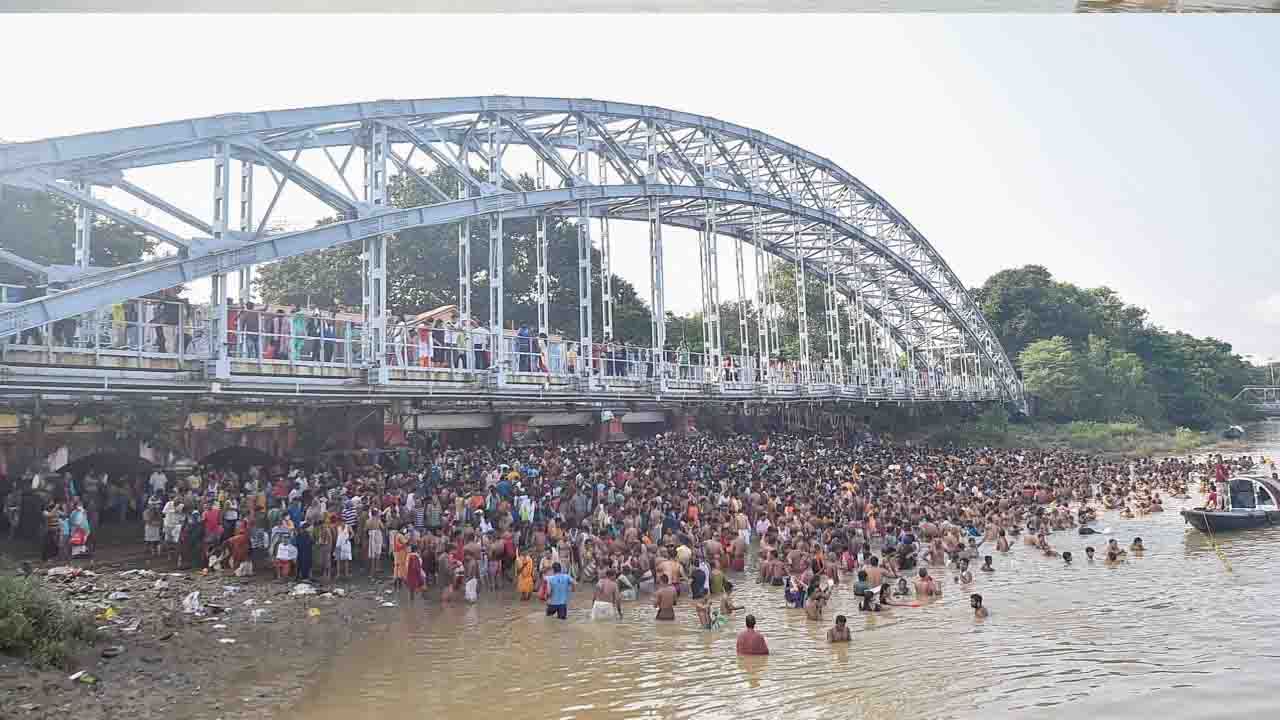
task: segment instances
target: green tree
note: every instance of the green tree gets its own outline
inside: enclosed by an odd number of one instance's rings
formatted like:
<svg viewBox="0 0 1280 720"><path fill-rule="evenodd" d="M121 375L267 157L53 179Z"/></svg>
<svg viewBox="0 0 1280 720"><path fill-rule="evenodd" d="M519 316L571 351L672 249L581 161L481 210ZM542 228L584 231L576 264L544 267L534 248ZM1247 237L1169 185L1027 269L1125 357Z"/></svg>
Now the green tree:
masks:
<svg viewBox="0 0 1280 720"><path fill-rule="evenodd" d="M74 264L75 205L49 194L6 189L0 195L0 247L39 264ZM110 267L139 261L154 248L154 242L129 228L95 213L90 261L93 266ZM24 271L0 262L0 281L14 283L32 280Z"/></svg>
<svg viewBox="0 0 1280 720"><path fill-rule="evenodd" d="M1087 381L1083 364L1068 339L1060 335L1052 338L1033 341L1024 348L1017 358L1027 391L1040 399L1042 413L1055 419L1079 419Z"/></svg>

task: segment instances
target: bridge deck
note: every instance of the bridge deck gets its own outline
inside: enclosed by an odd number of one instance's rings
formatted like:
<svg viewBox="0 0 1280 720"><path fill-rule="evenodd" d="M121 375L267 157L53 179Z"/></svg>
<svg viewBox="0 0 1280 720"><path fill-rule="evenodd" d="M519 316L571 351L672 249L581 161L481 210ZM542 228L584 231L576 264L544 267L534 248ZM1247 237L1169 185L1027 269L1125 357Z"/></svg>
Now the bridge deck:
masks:
<svg viewBox="0 0 1280 720"><path fill-rule="evenodd" d="M673 361L654 363L623 350L614 358L596 357L589 372L576 373L559 349L540 354L512 352L501 368L487 367L488 352L450 349L442 366L426 367L412 357L389 357L386 382L374 382L355 351L346 356L337 340L327 353L321 344L304 359L273 359L239 352L230 361L230 378L219 381L210 376L208 362L200 351L162 352L152 347L114 349L8 344L0 348L0 396L37 393L140 393L182 395L216 393L267 397L285 394L323 398L360 396L464 398L519 398L543 401L580 401L618 399L722 402L726 400L784 401L834 399L861 402L935 403L940 402L993 402L1003 398L995 382L967 376L931 377L926 373L886 372L874 377L821 366L811 368L806 376L791 366L772 367L760 374L750 358L730 355L733 365L708 367L698 355L677 355Z"/></svg>

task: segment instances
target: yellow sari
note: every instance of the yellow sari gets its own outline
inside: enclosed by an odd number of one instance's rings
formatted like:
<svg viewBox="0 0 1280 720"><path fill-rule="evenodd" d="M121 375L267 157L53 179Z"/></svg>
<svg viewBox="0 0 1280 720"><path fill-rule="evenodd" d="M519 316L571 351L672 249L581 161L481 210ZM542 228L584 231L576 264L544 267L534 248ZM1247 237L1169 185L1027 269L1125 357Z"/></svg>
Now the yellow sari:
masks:
<svg viewBox="0 0 1280 720"><path fill-rule="evenodd" d="M534 567L533 562L529 556L522 554L518 556L516 563L517 571L517 592L523 594L532 593L534 588Z"/></svg>

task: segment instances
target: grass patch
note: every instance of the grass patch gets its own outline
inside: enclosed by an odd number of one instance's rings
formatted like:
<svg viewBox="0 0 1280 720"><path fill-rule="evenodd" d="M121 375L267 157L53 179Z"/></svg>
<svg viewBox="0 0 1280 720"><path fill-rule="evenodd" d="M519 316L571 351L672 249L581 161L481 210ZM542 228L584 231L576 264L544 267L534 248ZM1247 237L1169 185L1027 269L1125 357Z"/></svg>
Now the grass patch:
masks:
<svg viewBox="0 0 1280 720"><path fill-rule="evenodd" d="M949 444L1006 448L1065 449L1103 454L1134 456L1183 455L1197 452L1217 441L1213 434L1182 428L1169 432L1156 431L1132 421L1101 422L1079 421L1064 423L1009 423L1003 413L988 411L973 422L921 429L914 439L932 444Z"/></svg>
<svg viewBox="0 0 1280 720"><path fill-rule="evenodd" d="M97 634L91 619L69 611L37 578L10 576L0 577L0 653L27 658L37 667L69 669L76 651L81 644L94 642Z"/></svg>

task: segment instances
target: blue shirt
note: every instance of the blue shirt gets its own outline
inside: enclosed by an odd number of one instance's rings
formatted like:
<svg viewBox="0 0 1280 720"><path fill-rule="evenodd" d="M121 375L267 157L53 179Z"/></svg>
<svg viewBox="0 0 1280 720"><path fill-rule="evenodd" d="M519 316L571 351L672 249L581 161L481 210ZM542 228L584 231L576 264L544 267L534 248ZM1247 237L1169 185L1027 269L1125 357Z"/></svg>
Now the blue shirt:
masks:
<svg viewBox="0 0 1280 720"><path fill-rule="evenodd" d="M568 574L560 573L547 578L550 589L548 603L550 605L567 605L571 589L572 580Z"/></svg>

